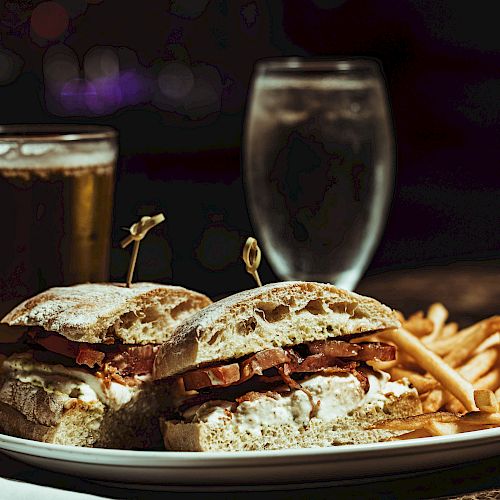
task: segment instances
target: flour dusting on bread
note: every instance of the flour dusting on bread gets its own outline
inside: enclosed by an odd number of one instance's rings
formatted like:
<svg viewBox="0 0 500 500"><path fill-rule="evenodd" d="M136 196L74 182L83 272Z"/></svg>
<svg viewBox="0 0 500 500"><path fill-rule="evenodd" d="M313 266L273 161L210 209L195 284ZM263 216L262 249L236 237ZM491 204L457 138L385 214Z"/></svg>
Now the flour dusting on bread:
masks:
<svg viewBox="0 0 500 500"><path fill-rule="evenodd" d="M162 347L156 357L154 375L158 378L167 377L190 369L200 364L241 357L267 348L287 346L322 339L356 334L401 326L392 310L374 299L343 290L329 284L309 282L281 282L241 292L215 303L193 315L178 327Z"/></svg>
<svg viewBox="0 0 500 500"><path fill-rule="evenodd" d="M22 303L4 317L2 321L10 325L39 326L47 331L59 333L69 339L82 342L98 343L111 339L119 339L125 343L136 344L159 343L165 340L173 329L191 314L211 303L210 299L202 294L177 286L148 283L134 283L130 289L123 284L99 283L101 284L82 284L69 287L60 287L52 288Z"/></svg>

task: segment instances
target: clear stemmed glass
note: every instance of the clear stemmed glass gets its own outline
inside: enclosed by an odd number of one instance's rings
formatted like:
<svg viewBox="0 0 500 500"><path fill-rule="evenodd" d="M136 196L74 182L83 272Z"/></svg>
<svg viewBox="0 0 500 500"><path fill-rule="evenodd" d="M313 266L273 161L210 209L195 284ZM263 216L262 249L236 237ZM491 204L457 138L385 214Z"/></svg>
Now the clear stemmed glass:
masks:
<svg viewBox="0 0 500 500"><path fill-rule="evenodd" d="M256 65L247 112L244 142L244 180L248 203L254 226L266 256L277 275L284 280L298 279L331 282L345 289L354 289L369 263L382 234L393 189L394 167L394 145L392 125L384 80L378 62L368 59L324 60L320 59L283 58L263 61Z"/></svg>

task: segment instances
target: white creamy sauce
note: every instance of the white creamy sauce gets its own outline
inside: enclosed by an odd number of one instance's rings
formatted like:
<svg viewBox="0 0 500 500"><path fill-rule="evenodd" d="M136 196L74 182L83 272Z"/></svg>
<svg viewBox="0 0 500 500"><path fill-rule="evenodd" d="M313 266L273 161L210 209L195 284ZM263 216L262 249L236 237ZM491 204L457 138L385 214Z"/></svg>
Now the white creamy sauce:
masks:
<svg viewBox="0 0 500 500"><path fill-rule="evenodd" d="M195 423L200 422L216 424L232 420L241 429L251 432L259 432L259 428L263 425L275 425L282 424L307 425L311 417L312 406L309 398L305 392L300 390L295 390L290 393L281 395L276 393L272 396L263 394L255 400L241 402L234 411L230 409L235 405L227 401L214 400L188 409L183 415L184 420ZM326 376L315 374L301 381L301 386L311 392L314 403L320 402L316 417L324 421L330 421L363 407L374 405L383 407L388 400L390 393L399 396L413 389L403 382L389 382L390 376L386 373L363 370L369 380L370 386L369 392L365 393L356 377L349 373L342 373Z"/></svg>
<svg viewBox="0 0 500 500"><path fill-rule="evenodd" d="M61 365L52 365L34 361L30 353L14 354L3 362L2 370L15 373L15 379L41 387L48 392L58 392L86 402L99 400L113 409L117 409L129 402L137 391L137 387L132 387L113 382L108 385L104 384L101 379L82 369L65 367Z"/></svg>

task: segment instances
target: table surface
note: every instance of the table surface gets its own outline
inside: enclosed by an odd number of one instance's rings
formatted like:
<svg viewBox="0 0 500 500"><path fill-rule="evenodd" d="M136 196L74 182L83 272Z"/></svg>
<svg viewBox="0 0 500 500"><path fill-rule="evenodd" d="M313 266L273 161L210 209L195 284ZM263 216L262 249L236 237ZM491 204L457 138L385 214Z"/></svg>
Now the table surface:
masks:
<svg viewBox="0 0 500 500"><path fill-rule="evenodd" d="M493 314L500 312L500 260L479 262L462 262L439 266L392 271L369 276L362 280L357 291L375 297L393 307L409 313L419 309L425 309L433 302L440 301L450 310L450 318L459 322L463 326ZM434 498L438 497L459 498L500 498L500 456L443 470L423 473L404 478L381 478L369 484L327 487L308 490L280 491L273 492L273 498L277 500L288 498L357 498ZM0 454L0 475L7 478L113 498L139 498L144 499L167 498L199 498L200 493L165 493L110 488L74 477L45 471L23 464ZM202 495L206 499L235 498L234 494L208 493ZM238 493L238 498L252 498L256 493Z"/></svg>

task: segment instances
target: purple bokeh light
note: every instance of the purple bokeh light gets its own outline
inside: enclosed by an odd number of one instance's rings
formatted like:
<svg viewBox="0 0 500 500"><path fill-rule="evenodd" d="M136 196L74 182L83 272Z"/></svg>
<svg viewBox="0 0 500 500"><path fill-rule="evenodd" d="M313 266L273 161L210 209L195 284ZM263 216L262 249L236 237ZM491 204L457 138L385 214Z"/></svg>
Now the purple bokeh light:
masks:
<svg viewBox="0 0 500 500"><path fill-rule="evenodd" d="M121 89L118 83L118 78L99 78L87 83L93 86L96 92L85 93L85 102L90 112L101 115L111 113L118 109L122 102L122 94Z"/></svg>
<svg viewBox="0 0 500 500"><path fill-rule="evenodd" d="M65 110L71 113L80 113L85 114L87 107L86 103L87 99L96 94L96 89L92 84L81 78L76 78L69 81L63 85L60 94L60 102Z"/></svg>

